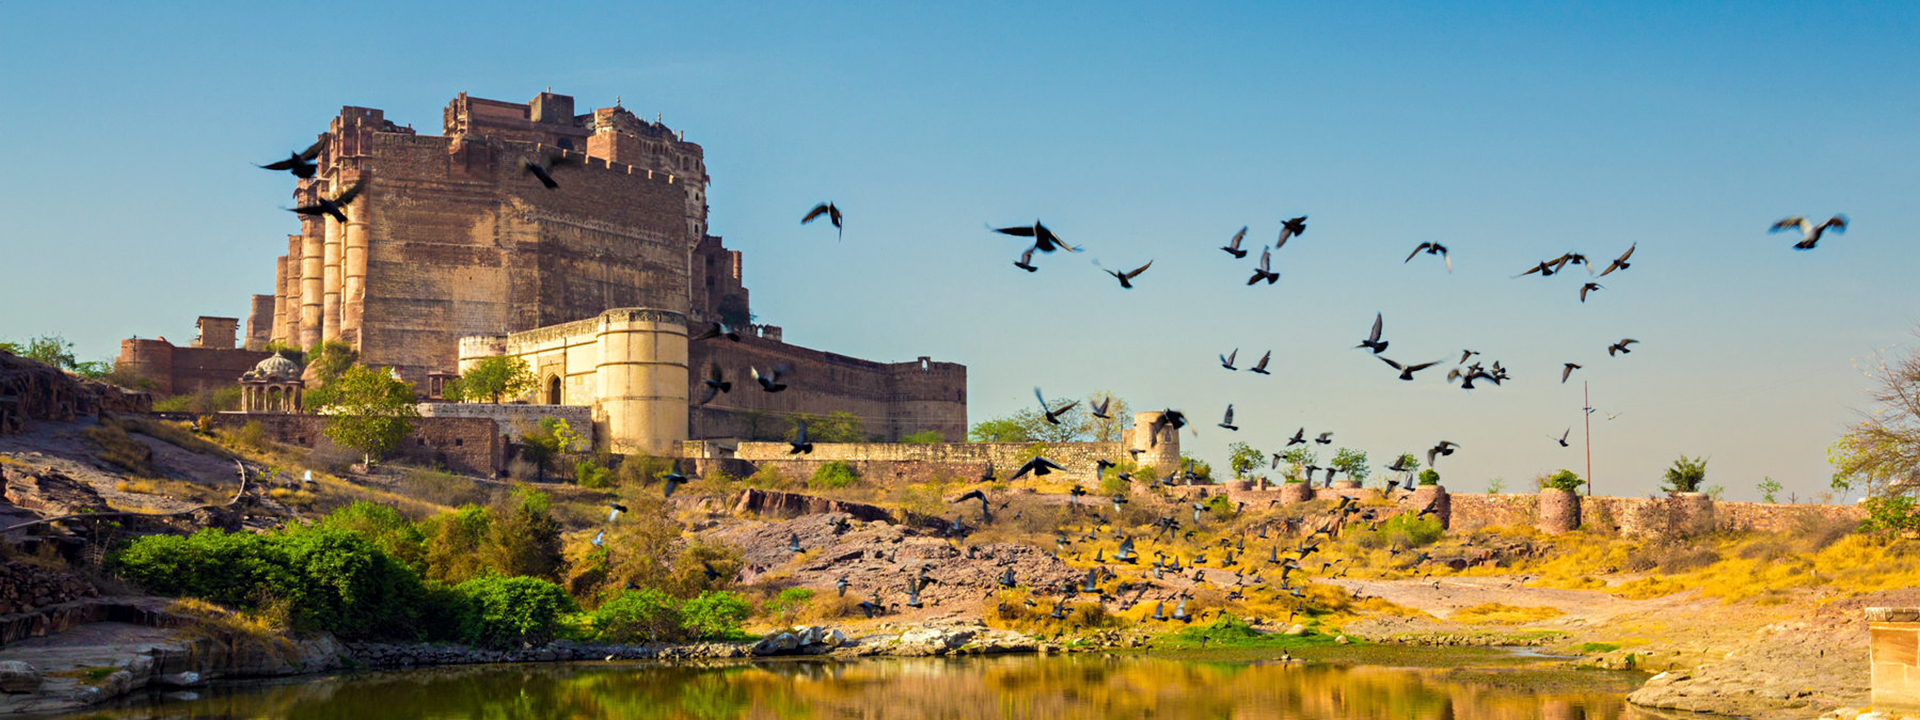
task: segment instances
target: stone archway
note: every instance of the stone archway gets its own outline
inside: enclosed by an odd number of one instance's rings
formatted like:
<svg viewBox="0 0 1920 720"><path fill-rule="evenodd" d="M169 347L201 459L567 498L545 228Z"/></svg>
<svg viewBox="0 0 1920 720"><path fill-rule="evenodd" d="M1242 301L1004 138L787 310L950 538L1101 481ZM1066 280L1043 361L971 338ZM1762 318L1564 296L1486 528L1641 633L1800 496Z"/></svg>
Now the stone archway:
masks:
<svg viewBox="0 0 1920 720"><path fill-rule="evenodd" d="M561 380L558 376L552 376L547 380L546 404L553 405L561 405L563 400Z"/></svg>

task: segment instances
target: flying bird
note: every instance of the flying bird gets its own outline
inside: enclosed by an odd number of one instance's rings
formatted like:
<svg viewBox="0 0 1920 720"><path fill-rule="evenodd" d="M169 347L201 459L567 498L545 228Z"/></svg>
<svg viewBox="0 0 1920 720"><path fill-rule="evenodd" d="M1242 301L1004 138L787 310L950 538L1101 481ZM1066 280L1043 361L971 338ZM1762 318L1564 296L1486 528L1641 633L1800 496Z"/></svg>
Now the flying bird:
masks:
<svg viewBox="0 0 1920 720"><path fill-rule="evenodd" d="M1580 301L1583 303L1586 301L1587 295L1590 291L1604 289L1603 286L1595 282L1588 282L1583 285L1579 292Z"/></svg>
<svg viewBox="0 0 1920 720"><path fill-rule="evenodd" d="M1383 324L1383 315L1376 312L1376 319L1372 326L1371 332L1368 338L1355 348L1367 348L1377 355L1388 347L1389 343L1381 340Z"/></svg>
<svg viewBox="0 0 1920 720"><path fill-rule="evenodd" d="M680 485L684 484L688 480L685 476L675 472L669 472L663 479L663 498L670 498Z"/></svg>
<svg viewBox="0 0 1920 720"><path fill-rule="evenodd" d="M1637 247L1637 243L1635 243L1625 252L1621 256L1610 263L1608 267L1599 273L1597 277L1603 277L1616 270L1624 270L1630 267L1628 260L1632 255Z"/></svg>
<svg viewBox="0 0 1920 720"><path fill-rule="evenodd" d="M1405 381L1409 381L1413 380L1413 373L1426 368L1430 367L1439 363L1439 361L1434 361L1411 365L1404 365L1383 356L1377 356L1381 360L1396 370L1400 371L1399 379Z"/></svg>
<svg viewBox="0 0 1920 720"><path fill-rule="evenodd" d="M1437 254L1443 257L1447 270L1451 272L1451 265L1450 256L1446 247L1436 242L1423 242L1415 248L1403 262L1404 265L1419 254L1424 252L1430 255Z"/></svg>
<svg viewBox="0 0 1920 720"><path fill-rule="evenodd" d="M1463 353L1458 363L1463 364L1474 355L1480 354L1480 352L1469 349L1463 349Z"/></svg>
<svg viewBox="0 0 1920 720"><path fill-rule="evenodd" d="M1435 446L1427 451L1427 464L1431 467L1434 463L1436 456L1449 456L1461 446L1450 441L1442 440Z"/></svg>
<svg viewBox="0 0 1920 720"><path fill-rule="evenodd" d="M348 221L344 211L363 190L366 182L363 177L331 199L319 196L314 204L296 207L290 211L303 215L328 215L343 223Z"/></svg>
<svg viewBox="0 0 1920 720"><path fill-rule="evenodd" d="M303 151L291 153L287 160L258 166L263 169L278 171L284 170L299 178L304 179L313 178L318 168L311 161L315 159L325 147L328 138L322 137Z"/></svg>
<svg viewBox="0 0 1920 720"><path fill-rule="evenodd" d="M552 170L569 164L575 161L564 154L553 154L538 163L523 156L518 161L522 170L532 175L537 179L549 190L557 189L558 184L551 175Z"/></svg>
<svg viewBox="0 0 1920 720"><path fill-rule="evenodd" d="M1241 245L1244 238L1248 231L1247 227L1243 226L1232 238L1229 245L1221 248L1224 251L1232 255L1237 259L1244 258L1248 251L1241 249Z"/></svg>
<svg viewBox="0 0 1920 720"><path fill-rule="evenodd" d="M1036 250L1036 247L1029 247L1022 255L1020 259L1014 263L1015 267L1020 268L1029 272L1035 272L1038 268L1031 263L1033 255Z"/></svg>
<svg viewBox="0 0 1920 720"><path fill-rule="evenodd" d="M1564 384L1569 378L1572 371L1583 368L1581 365L1573 363L1564 363L1562 383Z"/></svg>
<svg viewBox="0 0 1920 720"><path fill-rule="evenodd" d="M1132 289L1131 280L1147 270L1151 266L1152 260L1145 264L1131 271L1122 273L1118 271L1102 268L1105 271L1117 278L1120 284L1123 289Z"/></svg>
<svg viewBox="0 0 1920 720"><path fill-rule="evenodd" d="M1036 397L1040 402L1045 420L1050 424L1057 425L1061 424L1058 418L1078 404L1078 399L1056 409L1049 409L1046 401L1041 392L1040 388L1036 386L1034 390Z"/></svg>
<svg viewBox="0 0 1920 720"><path fill-rule="evenodd" d="M1253 275L1246 284L1251 286L1264 279L1270 285L1277 281L1279 274L1271 271L1270 266L1270 249L1264 249L1260 262Z"/></svg>
<svg viewBox="0 0 1920 720"><path fill-rule="evenodd" d="M830 222L836 229L837 235L843 237L843 217L841 212L833 202L826 202L817 205L806 214L801 221L802 224L808 224L823 215L827 216Z"/></svg>
<svg viewBox="0 0 1920 720"><path fill-rule="evenodd" d="M1234 364L1237 354L1237 348L1227 354L1220 355L1221 366L1229 370L1237 370Z"/></svg>
<svg viewBox="0 0 1920 720"><path fill-rule="evenodd" d="M722 337L734 342L739 342L741 337L738 332L733 330L718 322L713 322L708 330L699 335L692 338L693 341L712 339Z"/></svg>
<svg viewBox="0 0 1920 720"><path fill-rule="evenodd" d="M1332 442L1331 437L1334 432L1328 431L1319 434L1315 441L1316 443L1323 444L1331 444Z"/></svg>
<svg viewBox="0 0 1920 720"><path fill-rule="evenodd" d="M1233 405L1229 404L1226 409L1223 420L1218 426L1236 432L1239 428L1233 424Z"/></svg>
<svg viewBox="0 0 1920 720"><path fill-rule="evenodd" d="M1104 396L1099 403L1095 404L1089 401L1090 407L1090 412L1093 417L1103 419L1112 419L1108 411L1112 398L1111 396Z"/></svg>
<svg viewBox="0 0 1920 720"><path fill-rule="evenodd" d="M797 419L796 424L796 432L794 440L789 442L790 447L788 454L809 454L814 450L813 445L807 438L807 422L803 419Z"/></svg>
<svg viewBox="0 0 1920 720"><path fill-rule="evenodd" d="M1283 221L1283 225L1274 249L1280 249L1288 239L1304 234L1306 227L1307 216L1301 216Z"/></svg>
<svg viewBox="0 0 1920 720"><path fill-rule="evenodd" d="M1010 477L1009 481L1016 480L1030 472L1037 477L1044 476L1056 470L1064 470L1063 467L1043 457L1037 456L1023 465Z"/></svg>
<svg viewBox="0 0 1920 720"><path fill-rule="evenodd" d="M1795 250L1812 250L1828 229L1841 233L1845 232L1849 221L1844 215L1836 215L1817 225L1804 216L1794 216L1778 221L1771 226L1770 232L1778 232L1797 227L1803 234L1803 240L1793 246Z"/></svg>
<svg viewBox="0 0 1920 720"><path fill-rule="evenodd" d="M1563 434L1563 435L1556 439L1556 440L1561 447L1569 447L1568 438L1570 434L1570 426Z"/></svg>
<svg viewBox="0 0 1920 720"><path fill-rule="evenodd" d="M1628 346L1640 342L1634 339L1628 338L1609 346L1608 351L1610 357L1619 354L1629 354L1631 351Z"/></svg>
<svg viewBox="0 0 1920 720"><path fill-rule="evenodd" d="M779 392L787 388L786 384L779 381L780 376L790 372L789 366L783 364L773 366L764 375L755 368L750 367L750 376L761 386L763 390L770 393Z"/></svg>
<svg viewBox="0 0 1920 720"><path fill-rule="evenodd" d="M1290 447L1297 444L1305 444L1306 442L1304 435L1304 427L1301 427L1288 441L1285 447Z"/></svg>
<svg viewBox="0 0 1920 720"><path fill-rule="evenodd" d="M1518 275L1514 276L1516 278L1536 273L1538 273L1543 277L1547 277L1554 274L1558 271L1559 267L1554 261L1543 261L1534 267Z"/></svg>
<svg viewBox="0 0 1920 720"><path fill-rule="evenodd" d="M1249 368L1249 371L1258 374L1267 375L1271 373L1266 368L1271 356L1271 351L1269 350L1262 356L1255 366Z"/></svg>
<svg viewBox="0 0 1920 720"><path fill-rule="evenodd" d="M1040 222L1038 220L1031 226L1021 226L1001 228L994 228L993 232L1021 237L1032 237L1035 241L1034 247L1041 252L1050 253L1058 249L1065 249L1071 252L1078 252L1081 250L1066 244Z"/></svg>
<svg viewBox="0 0 1920 720"><path fill-rule="evenodd" d="M732 383L724 379L719 363L711 363L708 376L703 381L704 389L699 404L704 405L710 402L720 393L730 392Z"/></svg>

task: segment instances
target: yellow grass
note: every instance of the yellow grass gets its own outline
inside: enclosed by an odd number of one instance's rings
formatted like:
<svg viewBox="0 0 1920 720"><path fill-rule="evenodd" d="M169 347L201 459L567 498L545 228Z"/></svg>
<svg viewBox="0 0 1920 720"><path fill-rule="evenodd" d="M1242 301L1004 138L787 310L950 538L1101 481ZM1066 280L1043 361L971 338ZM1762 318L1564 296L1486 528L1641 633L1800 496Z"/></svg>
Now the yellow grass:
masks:
<svg viewBox="0 0 1920 720"><path fill-rule="evenodd" d="M1565 614L1560 609L1546 606L1514 606L1496 602L1483 604L1461 609L1451 614L1449 619L1460 623L1517 625L1555 618Z"/></svg>

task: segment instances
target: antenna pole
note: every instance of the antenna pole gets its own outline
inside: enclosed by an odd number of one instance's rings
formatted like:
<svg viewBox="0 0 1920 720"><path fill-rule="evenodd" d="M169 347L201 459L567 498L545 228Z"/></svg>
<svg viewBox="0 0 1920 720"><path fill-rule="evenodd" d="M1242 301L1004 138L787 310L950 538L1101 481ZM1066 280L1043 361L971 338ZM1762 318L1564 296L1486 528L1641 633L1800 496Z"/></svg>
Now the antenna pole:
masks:
<svg viewBox="0 0 1920 720"><path fill-rule="evenodd" d="M1593 479L1591 467L1591 415L1593 411L1590 400L1590 393L1587 381L1583 380L1583 407L1586 442L1585 454L1586 458L1587 495L1591 498L1593 491Z"/></svg>

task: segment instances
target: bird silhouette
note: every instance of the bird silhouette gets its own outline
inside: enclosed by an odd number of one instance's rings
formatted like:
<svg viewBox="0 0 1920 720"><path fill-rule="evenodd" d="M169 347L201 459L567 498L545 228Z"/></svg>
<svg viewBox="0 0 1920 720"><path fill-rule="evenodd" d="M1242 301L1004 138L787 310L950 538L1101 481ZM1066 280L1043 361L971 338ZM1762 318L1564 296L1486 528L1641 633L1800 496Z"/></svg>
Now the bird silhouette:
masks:
<svg viewBox="0 0 1920 720"><path fill-rule="evenodd" d="M1300 216L1295 218L1284 220L1279 236L1273 249L1280 249L1290 238L1302 235L1306 228L1307 216Z"/></svg>
<svg viewBox="0 0 1920 720"><path fill-rule="evenodd" d="M1247 227L1243 226L1232 238L1229 245L1221 248L1224 251L1232 255L1237 259L1244 258L1248 251L1241 249L1241 245L1244 238L1248 231Z"/></svg>
<svg viewBox="0 0 1920 720"><path fill-rule="evenodd" d="M1271 357L1271 349L1265 353L1255 365L1249 369L1250 372L1258 374L1266 375L1270 374L1266 367Z"/></svg>
<svg viewBox="0 0 1920 720"><path fill-rule="evenodd" d="M1459 364L1463 364L1474 355L1480 354L1480 352L1469 349L1464 349L1461 358L1457 361Z"/></svg>
<svg viewBox="0 0 1920 720"><path fill-rule="evenodd" d="M1252 276L1246 284L1250 286L1254 285L1263 279L1270 285L1275 283L1280 276L1278 273L1271 271L1271 258L1270 249L1263 249L1261 259Z"/></svg>
<svg viewBox="0 0 1920 720"><path fill-rule="evenodd" d="M1778 232L1797 227L1803 234L1803 240L1793 246L1797 250L1812 250L1828 229L1844 234L1849 223L1845 215L1836 215L1817 225L1804 216L1792 216L1774 223L1769 232Z"/></svg>
<svg viewBox="0 0 1920 720"><path fill-rule="evenodd" d="M673 493L683 484L688 481L686 477L676 472L671 472L663 477L663 498L670 498Z"/></svg>
<svg viewBox="0 0 1920 720"><path fill-rule="evenodd" d="M1314 442L1321 444L1331 444L1332 442L1331 437L1334 433L1330 431L1318 434Z"/></svg>
<svg viewBox="0 0 1920 720"><path fill-rule="evenodd" d="M1031 264L1032 258L1036 248L1030 246L1021 256L1020 260L1015 262L1014 266L1030 272L1035 272L1039 268Z"/></svg>
<svg viewBox="0 0 1920 720"><path fill-rule="evenodd" d="M1047 402L1043 396L1040 388L1036 386L1033 391L1040 403L1045 421L1053 425L1060 425L1059 417L1078 405L1078 399L1056 409L1049 409Z"/></svg>
<svg viewBox="0 0 1920 720"><path fill-rule="evenodd" d="M703 393L699 401L699 405L704 405L712 401L718 394L730 391L732 383L724 379L720 365L711 362L708 375L703 381Z"/></svg>
<svg viewBox="0 0 1920 720"><path fill-rule="evenodd" d="M1562 384L1566 383L1573 371L1582 368L1581 365L1569 362L1563 364L1563 373Z"/></svg>
<svg viewBox="0 0 1920 720"><path fill-rule="evenodd" d="M1425 252L1430 255L1437 254L1443 257L1447 270L1451 272L1451 265L1450 256L1446 247L1436 242L1423 242L1414 249L1403 262L1404 265L1409 262L1420 253Z"/></svg>
<svg viewBox="0 0 1920 720"><path fill-rule="evenodd" d="M823 215L827 216L830 222L836 229L837 237L843 237L843 217L841 212L833 202L826 202L817 205L806 214L801 221L802 224L808 224Z"/></svg>
<svg viewBox="0 0 1920 720"><path fill-rule="evenodd" d="M1589 291L1604 289L1603 286L1595 282L1588 282L1581 287L1579 292L1580 302L1585 303Z"/></svg>
<svg viewBox="0 0 1920 720"><path fill-rule="evenodd" d="M1037 477L1046 475L1056 470L1064 470L1063 467L1043 457L1036 456L1024 464L1010 477L1009 481L1017 480L1030 472Z"/></svg>
<svg viewBox="0 0 1920 720"><path fill-rule="evenodd" d="M1237 370L1234 364L1237 357L1237 348L1227 354L1220 355L1220 361L1223 368L1230 370Z"/></svg>
<svg viewBox="0 0 1920 720"><path fill-rule="evenodd" d="M1289 439L1284 447L1290 447L1297 444L1305 444L1307 441L1304 434L1305 430L1303 426Z"/></svg>
<svg viewBox="0 0 1920 720"><path fill-rule="evenodd" d="M1066 244L1037 219L1033 226L1021 226L1001 228L994 228L993 232L1021 237L1032 237L1035 241L1034 248L1045 253L1051 253L1058 249L1065 249L1071 252L1077 252L1081 250Z"/></svg>
<svg viewBox="0 0 1920 720"><path fill-rule="evenodd" d="M1619 354L1630 354L1631 350L1628 346L1640 342L1634 339L1627 338L1609 346L1608 351L1610 357Z"/></svg>
<svg viewBox="0 0 1920 720"><path fill-rule="evenodd" d="M297 178L306 179L313 178L318 168L311 161L317 158L326 145L329 137L323 136L303 151L290 153L289 159L256 167L276 171L288 171Z"/></svg>
<svg viewBox="0 0 1920 720"><path fill-rule="evenodd" d="M789 366L783 364L773 366L764 375L755 368L750 367L750 375L760 386L765 391L770 393L784 391L789 386L779 381L780 376L790 372Z"/></svg>
<svg viewBox="0 0 1920 720"><path fill-rule="evenodd" d="M614 522L620 514L627 511L627 507L615 501L609 501L610 512L607 522Z"/></svg>
<svg viewBox="0 0 1920 720"><path fill-rule="evenodd" d="M1151 266L1152 260L1145 264L1131 271L1123 272L1102 268L1105 271L1117 278L1120 284L1123 289L1132 289L1131 280L1147 270Z"/></svg>
<svg viewBox="0 0 1920 720"><path fill-rule="evenodd" d="M1382 313L1376 313L1376 319L1372 326L1370 335L1355 348L1367 348L1377 355L1387 349L1389 342L1380 340L1383 328L1383 317Z"/></svg>
<svg viewBox="0 0 1920 720"><path fill-rule="evenodd" d="M789 442L790 448L787 454L810 454L813 450L813 444L808 440L807 431L807 422L803 419L796 419L795 438Z"/></svg>
<svg viewBox="0 0 1920 720"><path fill-rule="evenodd" d="M1569 447L1568 437L1570 434L1570 427L1556 440L1561 447Z"/></svg>
<svg viewBox="0 0 1920 720"><path fill-rule="evenodd" d="M563 153L556 153L545 157L538 161L533 160L523 156L518 161L519 165L523 171L534 176L543 186L550 190L557 189L558 184L551 175L551 170L577 162Z"/></svg>
<svg viewBox="0 0 1920 720"><path fill-rule="evenodd" d="M1603 277L1617 270L1624 270L1630 267L1629 259L1637 248L1637 243L1634 243L1630 248L1617 258L1610 263L1607 268L1598 273L1598 277Z"/></svg>
<svg viewBox="0 0 1920 720"><path fill-rule="evenodd" d="M1229 404L1226 409L1223 420L1218 426L1236 432L1239 428L1233 424L1233 405Z"/></svg>
<svg viewBox="0 0 1920 720"><path fill-rule="evenodd" d="M1443 440L1427 451L1427 464L1431 467L1434 463L1437 456L1451 456L1460 446L1456 443L1449 441Z"/></svg>
<svg viewBox="0 0 1920 720"><path fill-rule="evenodd" d="M1399 379L1405 381L1409 381L1413 380L1413 373L1437 364L1441 361L1435 361L1410 365L1404 365L1383 356L1375 356L1396 370L1400 371Z"/></svg>
<svg viewBox="0 0 1920 720"><path fill-rule="evenodd" d="M1095 418L1106 419L1112 419L1108 413L1108 409L1112 400L1112 396L1103 396L1100 402L1096 404L1089 401L1090 414Z"/></svg>
<svg viewBox="0 0 1920 720"><path fill-rule="evenodd" d="M365 188L366 180L362 178L355 181L354 184L332 197L319 196L313 204L295 207L291 211L301 215L328 215L343 223L349 222L344 209L351 204Z"/></svg>

